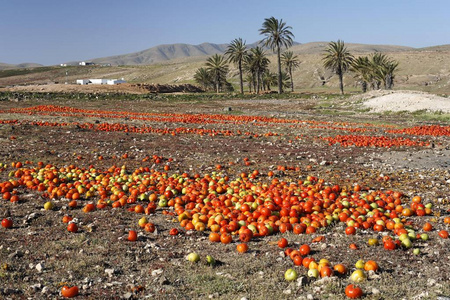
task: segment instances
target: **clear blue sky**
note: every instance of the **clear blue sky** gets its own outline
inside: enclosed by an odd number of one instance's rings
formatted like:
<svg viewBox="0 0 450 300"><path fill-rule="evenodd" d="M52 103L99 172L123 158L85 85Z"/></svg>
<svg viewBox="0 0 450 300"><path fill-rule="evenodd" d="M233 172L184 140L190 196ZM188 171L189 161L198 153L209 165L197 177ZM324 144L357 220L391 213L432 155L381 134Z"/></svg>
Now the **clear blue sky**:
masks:
<svg viewBox="0 0 450 300"><path fill-rule="evenodd" d="M0 0L0 62L11 63L33 62L49 65L134 52L162 44L180 43L199 44L204 42L219 43L227 43L235 38L242 37L248 43L252 43L262 38L258 31L265 18L273 16L284 21L291 26L297 42L302 43L342 39L346 42L373 44L391 44L416 47L423 47L450 43L450 0L303 0L220 0L120 0Z"/></svg>

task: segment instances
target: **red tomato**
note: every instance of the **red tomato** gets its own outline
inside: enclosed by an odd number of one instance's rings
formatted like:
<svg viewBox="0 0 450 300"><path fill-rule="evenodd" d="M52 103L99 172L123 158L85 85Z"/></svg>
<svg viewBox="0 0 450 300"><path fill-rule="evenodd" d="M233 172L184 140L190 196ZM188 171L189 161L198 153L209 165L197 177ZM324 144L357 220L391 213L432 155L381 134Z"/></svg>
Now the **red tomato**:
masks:
<svg viewBox="0 0 450 300"><path fill-rule="evenodd" d="M448 239L449 235L448 231L444 230L442 230L438 233L440 237L444 239Z"/></svg>
<svg viewBox="0 0 450 300"><path fill-rule="evenodd" d="M70 222L67 227L67 230L70 232L76 233L78 231L78 227L76 223L72 222Z"/></svg>
<svg viewBox="0 0 450 300"><path fill-rule="evenodd" d="M278 245L280 248L284 248L288 246L288 242L286 238L282 238L278 241Z"/></svg>
<svg viewBox="0 0 450 300"><path fill-rule="evenodd" d="M172 228L169 232L170 235L178 235L179 233L178 229L176 228Z"/></svg>
<svg viewBox="0 0 450 300"><path fill-rule="evenodd" d="M345 229L345 233L348 235L354 235L356 234L356 230L355 227L351 226L350 226Z"/></svg>
<svg viewBox="0 0 450 300"><path fill-rule="evenodd" d="M301 254L303 256L307 256L310 252L311 250L309 245L305 244L303 245L299 248L300 255Z"/></svg>
<svg viewBox="0 0 450 300"><path fill-rule="evenodd" d="M6 218L4 219L3 219L1 223L2 227L7 228L12 228L13 224L13 222L11 218Z"/></svg>
<svg viewBox="0 0 450 300"><path fill-rule="evenodd" d="M130 230L128 236L128 240L131 241L136 241L138 239L137 234L137 232L133 230Z"/></svg>
<svg viewBox="0 0 450 300"><path fill-rule="evenodd" d="M384 242L384 245L383 245L386 250L395 250L396 246L396 245L392 240L388 240Z"/></svg>
<svg viewBox="0 0 450 300"><path fill-rule="evenodd" d="M354 299L362 297L363 293L361 288L355 285L351 284L347 286L345 290L345 293L348 298Z"/></svg>
<svg viewBox="0 0 450 300"><path fill-rule="evenodd" d="M77 286L70 287L66 286L63 286L61 290L61 295L66 298L71 298L77 296L79 292L79 290Z"/></svg>

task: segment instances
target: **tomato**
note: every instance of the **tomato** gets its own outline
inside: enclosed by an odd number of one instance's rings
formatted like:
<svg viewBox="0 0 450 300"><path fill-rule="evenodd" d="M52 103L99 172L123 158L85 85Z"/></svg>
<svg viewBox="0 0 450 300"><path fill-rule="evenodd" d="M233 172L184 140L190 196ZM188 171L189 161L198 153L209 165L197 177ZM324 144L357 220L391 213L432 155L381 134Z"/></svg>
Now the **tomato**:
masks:
<svg viewBox="0 0 450 300"><path fill-rule="evenodd" d="M335 265L333 269L340 275L345 275L347 272L347 268L342 264L339 264Z"/></svg>
<svg viewBox="0 0 450 300"><path fill-rule="evenodd" d="M288 246L288 242L286 238L281 238L278 242L278 247L281 248L286 248Z"/></svg>
<svg viewBox="0 0 450 300"><path fill-rule="evenodd" d="M70 232L76 233L78 231L78 227L76 223L72 222L70 222L67 227L67 230Z"/></svg>
<svg viewBox="0 0 450 300"><path fill-rule="evenodd" d="M353 243L349 245L349 248L353 250L357 250L358 248L359 247L355 244Z"/></svg>
<svg viewBox="0 0 450 300"><path fill-rule="evenodd" d="M86 212L90 212L94 210L95 210L95 205L91 203L89 203L85 205L82 210L84 211L82 212L88 213Z"/></svg>
<svg viewBox="0 0 450 300"><path fill-rule="evenodd" d="M216 232L211 232L209 235L209 240L212 242L220 242L220 235Z"/></svg>
<svg viewBox="0 0 450 300"><path fill-rule="evenodd" d="M379 268L377 263L375 261L371 260L367 261L364 265L364 270L369 271L375 271L375 273L378 269Z"/></svg>
<svg viewBox="0 0 450 300"><path fill-rule="evenodd" d="M301 266L303 261L303 259L300 255L296 255L295 257L294 255L293 261L296 266Z"/></svg>
<svg viewBox="0 0 450 300"><path fill-rule="evenodd" d="M333 270L328 266L325 266L321 267L319 272L321 277L331 277L333 274Z"/></svg>
<svg viewBox="0 0 450 300"><path fill-rule="evenodd" d="M242 232L239 236L239 240L243 242L245 242L245 243L250 241L252 237L252 235L250 235L250 234L246 232Z"/></svg>
<svg viewBox="0 0 450 300"><path fill-rule="evenodd" d="M383 243L383 247L387 250L394 250L396 249L396 245L392 240L388 240Z"/></svg>
<svg viewBox="0 0 450 300"><path fill-rule="evenodd" d="M137 232L133 230L130 230L128 234L128 238L126 238L130 241L137 241L138 237L137 236Z"/></svg>
<svg viewBox="0 0 450 300"><path fill-rule="evenodd" d="M144 229L147 232L153 233L156 229L154 224L150 222L149 222L145 224Z"/></svg>
<svg viewBox="0 0 450 300"><path fill-rule="evenodd" d="M354 235L356 234L356 230L355 227L351 226L349 226L345 229L345 233L348 235Z"/></svg>
<svg viewBox="0 0 450 300"><path fill-rule="evenodd" d="M232 243L231 242L232 240L232 236L228 233L222 233L220 237L220 239L221 243L226 244Z"/></svg>
<svg viewBox="0 0 450 300"><path fill-rule="evenodd" d="M7 228L12 228L13 224L13 222L11 218L4 218L1 223L2 227Z"/></svg>
<svg viewBox="0 0 450 300"><path fill-rule="evenodd" d="M237 247L237 251L240 253L244 253L248 251L248 249L249 249L247 244L245 243L240 243L242 244L238 244Z"/></svg>
<svg viewBox="0 0 450 300"><path fill-rule="evenodd" d="M432 224L431 224L428 222L424 224L423 229L425 231L431 231L433 228Z"/></svg>
<svg viewBox="0 0 450 300"><path fill-rule="evenodd" d="M449 235L448 231L444 230L442 230L438 233L440 237L444 239L448 239Z"/></svg>
<svg viewBox="0 0 450 300"><path fill-rule="evenodd" d="M306 244L305 244L303 245L299 248L299 251L302 256L307 256L311 251L310 246Z"/></svg>
<svg viewBox="0 0 450 300"><path fill-rule="evenodd" d="M178 229L176 228L172 228L169 232L170 235L175 236L173 235L178 235L179 233Z"/></svg>
<svg viewBox="0 0 450 300"><path fill-rule="evenodd" d="M79 290L77 286L70 287L66 286L63 286L61 290L61 295L66 298L71 298L77 296L79 294Z"/></svg>
<svg viewBox="0 0 450 300"><path fill-rule="evenodd" d="M64 215L62 221L64 223L68 223L73 219L72 217L68 215Z"/></svg>
<svg viewBox="0 0 450 300"><path fill-rule="evenodd" d="M363 293L361 288L355 285L351 284L345 288L345 293L348 298L354 299L362 297Z"/></svg>

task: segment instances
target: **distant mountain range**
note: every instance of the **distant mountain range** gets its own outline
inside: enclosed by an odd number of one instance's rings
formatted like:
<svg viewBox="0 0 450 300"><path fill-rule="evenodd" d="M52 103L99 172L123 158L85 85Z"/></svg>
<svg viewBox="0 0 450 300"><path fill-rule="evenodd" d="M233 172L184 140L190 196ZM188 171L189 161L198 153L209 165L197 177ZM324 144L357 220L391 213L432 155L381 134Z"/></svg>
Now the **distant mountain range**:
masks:
<svg viewBox="0 0 450 300"><path fill-rule="evenodd" d="M42 64L32 63L11 64L4 63L0 63L0 70L12 69L27 68L41 67L43 66Z"/></svg>
<svg viewBox="0 0 450 300"><path fill-rule="evenodd" d="M216 54L222 54L227 50L228 44L203 43L199 45L194 45L178 43L176 44L166 44L157 46L141 51L133 53L93 59L89 61L99 64L124 65L145 65L163 62L169 60L198 57L210 56ZM247 48L253 48L259 45L259 41L248 45ZM298 45L300 44L294 41L294 45Z"/></svg>
<svg viewBox="0 0 450 300"><path fill-rule="evenodd" d="M204 43L199 45L181 44L170 44L157 46L141 51L133 53L92 59L88 61L98 64L125 65L146 65L164 62L170 60L210 56L216 54L222 54L227 50L228 44L222 44ZM364 53L379 52L393 52L414 50L414 48L402 46L378 45L352 44L347 44L348 49L354 52ZM294 42L293 47L289 49L293 51L297 54L313 54L323 52L328 42L315 42L303 44ZM251 44L247 44L247 48L253 48L261 44L259 41ZM269 55L271 53L270 49L266 49Z"/></svg>
<svg viewBox="0 0 450 300"><path fill-rule="evenodd" d="M112 66L125 65L148 65L155 64L171 60L178 60L188 58L200 58L217 54L221 54L226 51L228 44L203 43L199 45L194 45L178 43L176 44L168 44L156 46L142 51L127 54L104 57L100 58L86 59L86 61L98 64L111 64ZM347 49L354 53L392 52L419 51L450 51L450 45L444 45L421 48L415 48L403 46L389 45L376 45L362 44L346 43ZM297 54L313 54L322 53L328 42L314 42L303 44L295 42L293 46L290 50ZM31 63L26 63L14 65L12 64L0 63L0 70L19 68L29 68L42 66L41 64ZM258 46L259 42L246 45L249 49ZM67 65L78 65L79 62L68 62ZM268 54L272 52L267 48Z"/></svg>

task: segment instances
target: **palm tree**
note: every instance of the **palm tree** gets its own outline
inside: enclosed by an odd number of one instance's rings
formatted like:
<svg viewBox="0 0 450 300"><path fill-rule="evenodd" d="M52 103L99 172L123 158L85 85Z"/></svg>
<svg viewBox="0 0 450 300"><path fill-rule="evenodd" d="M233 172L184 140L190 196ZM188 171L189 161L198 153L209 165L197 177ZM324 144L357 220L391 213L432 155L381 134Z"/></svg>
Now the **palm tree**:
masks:
<svg viewBox="0 0 450 300"><path fill-rule="evenodd" d="M243 60L247 54L247 50L246 46L245 41L243 42L241 38L237 38L239 39L234 39L228 46L227 51L226 49L225 55L228 56L228 61L230 61L238 65L239 72L240 86L240 93L242 94L244 93L243 86L243 77L242 64Z"/></svg>
<svg viewBox="0 0 450 300"><path fill-rule="evenodd" d="M215 86L212 80L211 75L205 68L199 68L194 75L194 79L198 84L202 86L205 91L208 90L211 85Z"/></svg>
<svg viewBox="0 0 450 300"><path fill-rule="evenodd" d="M268 68L270 62L266 55L265 51L260 47L250 49L250 53L245 57L243 65L244 69L252 75L253 80L252 80L254 87L254 92L259 93L261 89L262 75Z"/></svg>
<svg viewBox="0 0 450 300"><path fill-rule="evenodd" d="M225 59L223 55L215 54L214 55L208 58L206 64L206 69L211 75L216 87L216 92L219 93L221 85L226 81L226 75L228 72L228 66Z"/></svg>
<svg viewBox="0 0 450 300"><path fill-rule="evenodd" d="M350 71L356 73L355 78L358 78L362 88L364 94L367 90L368 83L372 81L373 79L373 75L372 71L371 64L368 57L364 55L364 57L360 56L354 60L351 66Z"/></svg>
<svg viewBox="0 0 450 300"><path fill-rule="evenodd" d="M387 59L389 60L383 64L380 68L380 72L383 77L383 81L385 88L389 90L392 89L393 83L393 81L395 77L394 72L397 68L399 64L398 62Z"/></svg>
<svg viewBox="0 0 450 300"><path fill-rule="evenodd" d="M266 90L271 91L271 89L270 87L274 85L277 85L278 79L278 77L276 73L271 72L267 70L263 75L262 77L263 89Z"/></svg>
<svg viewBox="0 0 450 300"><path fill-rule="evenodd" d="M370 55L369 59L371 68L372 81L371 85L373 89L380 89L381 87L381 83L385 81L385 74L383 73L382 66L386 65L389 61L388 57L384 54L379 53L375 53L375 54Z"/></svg>
<svg viewBox="0 0 450 300"><path fill-rule="evenodd" d="M244 83L245 81L248 85L249 93L252 93L253 77L254 76L250 73L248 73L244 79Z"/></svg>
<svg viewBox="0 0 450 300"><path fill-rule="evenodd" d="M278 70L278 93L281 94L282 92L281 51L281 47L289 48L293 43L294 34L289 30L293 28L290 26L286 26L286 24L282 19L278 20L272 17L265 20L260 30L260 34L267 36L261 41L265 46L269 46L277 54Z"/></svg>
<svg viewBox="0 0 450 300"><path fill-rule="evenodd" d="M349 68L354 58L352 54L349 52L345 46L344 41L339 40L336 42L330 42L325 50L327 53L323 56L324 67L330 69L334 72L339 76L341 94L344 94L343 83L343 75Z"/></svg>
<svg viewBox="0 0 450 300"><path fill-rule="evenodd" d="M300 63L298 60L298 56L294 55L292 51L287 51L281 54L281 61L289 75L291 79L291 91L294 92L294 87L293 80L292 71L300 65Z"/></svg>

